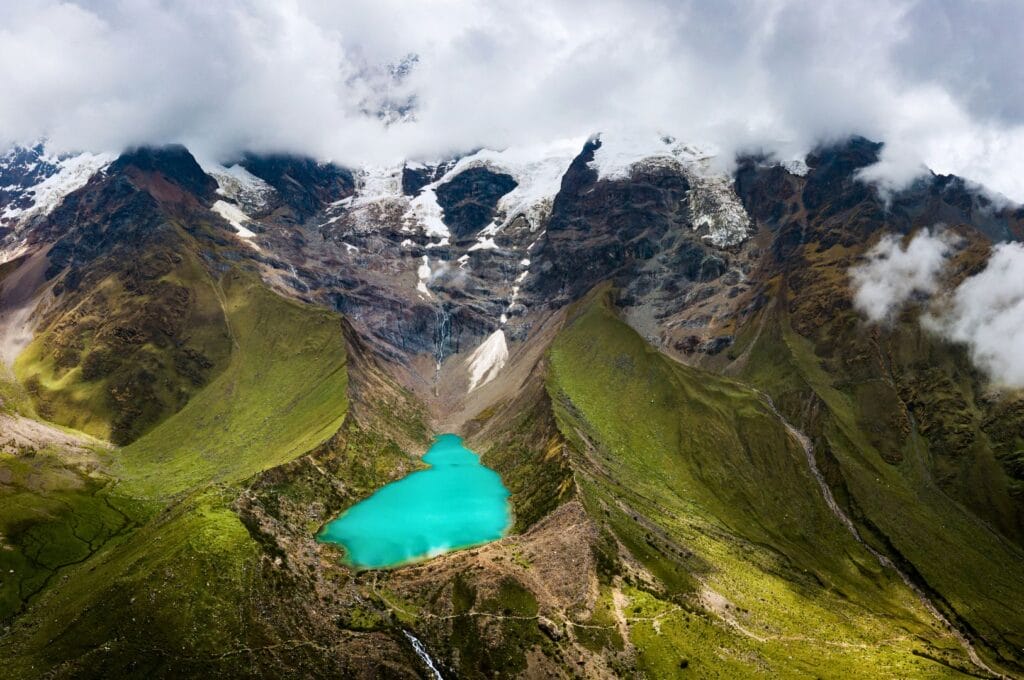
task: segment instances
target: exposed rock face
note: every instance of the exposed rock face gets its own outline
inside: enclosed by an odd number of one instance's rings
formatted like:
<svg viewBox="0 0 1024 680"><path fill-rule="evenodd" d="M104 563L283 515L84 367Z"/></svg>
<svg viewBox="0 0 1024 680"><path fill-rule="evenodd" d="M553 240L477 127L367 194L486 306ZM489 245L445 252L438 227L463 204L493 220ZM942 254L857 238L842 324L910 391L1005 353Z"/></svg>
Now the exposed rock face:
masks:
<svg viewBox="0 0 1024 680"><path fill-rule="evenodd" d="M406 196L415 197L425 186L441 179L447 171L453 167L454 161L431 166L420 164L406 164L402 166L401 185L402 193Z"/></svg>
<svg viewBox="0 0 1024 680"><path fill-rule="evenodd" d="M146 173L160 173L165 178L175 183L183 190L205 202L212 200L217 188L217 182L205 173L188 150L178 144L159 148L144 147L125 152L110 168L110 172L117 173L133 168Z"/></svg>
<svg viewBox="0 0 1024 680"><path fill-rule="evenodd" d="M115 159L111 155L90 153L55 155L48 152L42 142L30 148L16 147L0 158L0 260L12 258L24 244L19 242L23 236L31 237L32 226L41 221L69 195L86 184L92 176L100 172Z"/></svg>
<svg viewBox="0 0 1024 680"><path fill-rule="evenodd" d="M582 294L599 281L629 276L673 241L688 227L687 196L690 186L684 176L662 167L636 171L628 180L597 181L597 173L586 164L593 147L587 147L564 177L562 188L555 201L547 232L540 245L538 275L531 286L544 296L550 304L561 304Z"/></svg>
<svg viewBox="0 0 1024 680"><path fill-rule="evenodd" d="M308 158L286 155L264 155L246 154L240 162L245 169L277 190L284 203L293 210L298 221L303 221L332 203L351 195L355 185L351 171L328 163L320 163Z"/></svg>
<svg viewBox="0 0 1024 680"><path fill-rule="evenodd" d="M436 191L438 202L444 212L444 220L456 239L461 239L475 234L488 225L494 217L498 200L518 185L510 175L494 172L482 166L466 170L438 187Z"/></svg>

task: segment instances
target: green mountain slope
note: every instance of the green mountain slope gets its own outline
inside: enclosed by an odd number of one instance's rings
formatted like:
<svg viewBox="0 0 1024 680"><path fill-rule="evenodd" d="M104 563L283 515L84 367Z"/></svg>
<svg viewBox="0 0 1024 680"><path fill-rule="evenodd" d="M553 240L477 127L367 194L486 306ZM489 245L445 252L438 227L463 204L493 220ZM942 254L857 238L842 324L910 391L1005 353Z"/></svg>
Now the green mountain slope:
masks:
<svg viewBox="0 0 1024 680"><path fill-rule="evenodd" d="M920 431L912 412L909 417L893 383L877 377L858 376L858 362L833 361L826 369L813 344L793 331L780 306L765 311L764 327L751 347L745 374L773 394L783 410L804 423L819 453L819 461L839 499L862 528L867 539L901 565L929 595L940 611L974 640L980 654L996 664L1021 671L1024 621L1016 604L1024 598L1024 573L1020 568L1024 551L969 509L937 481L937 466L941 465L941 455ZM879 356L899 357L898 343L915 342L916 356L939 356L933 340L921 336L919 331L897 330L885 340L889 348L836 342L847 357L859 351L864 364ZM992 499L1005 484L1003 473L994 465L988 467L989 478L967 475L960 478L973 484L976 499ZM992 455L981 441L965 457L984 470L984 457ZM906 418L906 431L894 435L884 418ZM893 367L907 380L912 378L896 359ZM934 409L930 417L943 417L943 409ZM947 362L956 353L946 348ZM981 510L991 513L991 503Z"/></svg>
<svg viewBox="0 0 1024 680"><path fill-rule="evenodd" d="M800 446L760 394L736 382L674 363L648 346L638 334L616 318L603 295L581 309L552 347L549 387L562 431L587 458L575 467L582 496L593 516L604 517L614 536L644 567L639 572L625 563L604 578L610 598L628 594L650 621L629 627L630 641L637 646L640 666L656 678L679 673L681 660L703 677L775 676L848 677L869 673L876 677L934 677L973 669L958 644L892 571L881 566L828 509Z"/></svg>
<svg viewBox="0 0 1024 680"><path fill-rule="evenodd" d="M267 290L256 276L233 269L219 283L232 346L229 364L214 380L195 395L182 410L121 452L116 471L132 492L148 496L170 495L204 483L237 481L294 458L317 447L337 431L347 411L346 351L339 318L334 314L293 303Z"/></svg>
<svg viewBox="0 0 1024 680"><path fill-rule="evenodd" d="M225 369L183 408L129 448L108 451L88 462L89 473L70 464L65 451L5 456L0 463L0 506L6 509L2 531L15 550L1 556L19 576L27 560L37 566L31 578L4 579L5 616L25 603L7 593L17 585L23 601L30 587L41 592L0 643L7 663L1 677L35 677L52 668L69 677L177 676L199 672L237 677L239 660L230 649L280 642L265 612L287 606L288 585L265 580L263 550L232 507L241 492L236 483L315 449L337 432L348 410L347 354L341 320L336 315L288 301L268 291L254 275L232 269L218 285L232 341L231 357ZM380 486L371 474L370 487Z"/></svg>

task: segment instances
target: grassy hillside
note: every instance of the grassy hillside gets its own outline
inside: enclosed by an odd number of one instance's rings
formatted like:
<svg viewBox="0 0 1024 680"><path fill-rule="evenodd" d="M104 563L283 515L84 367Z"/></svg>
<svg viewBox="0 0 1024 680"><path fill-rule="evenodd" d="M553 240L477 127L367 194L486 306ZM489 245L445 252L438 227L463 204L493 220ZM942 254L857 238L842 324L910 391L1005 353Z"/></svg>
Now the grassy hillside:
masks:
<svg viewBox="0 0 1024 680"><path fill-rule="evenodd" d="M0 454L0 626L5 626L55 580L60 571L86 561L110 541L117 539L134 529L145 515L145 507L134 501L111 494L109 478L88 473L68 459L67 452L53 445L39 449L24 445L16 447L6 446Z"/></svg>
<svg viewBox="0 0 1024 680"><path fill-rule="evenodd" d="M221 280L222 299L232 344L228 365L213 381L192 398L182 410L121 452L115 472L132 492L146 496L167 496L207 482L237 481L294 458L315 448L338 430L347 410L346 354L340 319L334 314L293 303L267 290L256 276L233 269Z"/></svg>
<svg viewBox="0 0 1024 680"><path fill-rule="evenodd" d="M587 458L576 465L577 479L589 511L605 521L615 539L643 564L640 572L623 563L614 549L609 551L601 587L609 601L626 599L647 621L628 626L629 640L636 646L641 666L652 677L671 677L686 670L702 677L784 676L789 677L948 677L972 669L959 645L920 604L915 595L853 538L826 506L800 446L758 394L736 382L677 364L654 351L641 337L616 318L603 294L582 306L552 347L549 387L561 430Z"/></svg>
<svg viewBox="0 0 1024 680"><path fill-rule="evenodd" d="M13 638L4 641L7 664L0 677L39 677L52 668L57 672L47 677L132 677L149 676L168 677L201 670L217 676L218 658L245 636L258 549L237 517L228 507L222 494L213 490L201 492L171 506L125 539L111 543L81 567L74 569L63 583L49 591L16 629Z"/></svg>
<svg viewBox="0 0 1024 680"><path fill-rule="evenodd" d="M21 610L32 595L37 595L2 644L17 650L1 677L28 677L56 665L65 676L108 677L154 673L173 676L180 672L238 668L229 651L232 644L255 643L250 597L268 587L256 576L261 550L230 506L240 491L222 483L238 482L315 449L337 431L347 412L346 348L338 316L288 301L268 291L255 275L232 269L210 292L222 313L231 346L225 368L181 409L131 446L113 451L98 450L89 460L75 460L64 450L16 451L0 455L0 529L6 549L0 551L0 614L6 619ZM69 616L51 617L56 610Z"/></svg>
<svg viewBox="0 0 1024 680"><path fill-rule="evenodd" d="M942 457L917 429L917 421L911 414L904 435L877 439L878 428L867 427L871 408L890 415L904 413L892 384L851 378L851 364L845 361L830 362L827 370L812 344L789 327L786 315L775 308L765 311L764 328L752 348L746 375L774 395L783 409L804 420L818 450L821 463L839 499L863 526L866 537L905 566L949 618L972 635L982 656L1015 670L1021 671L1024 622L1017 602L1024 601L1024 550L968 510L941 487L936 477L936 460ZM978 492L996 498L1001 485L976 475L967 477ZM975 458L992 455L976 446L960 451L967 463L978 464ZM942 410L923 410L922 417L943 417ZM988 467L990 476L1002 476L997 466Z"/></svg>
<svg viewBox="0 0 1024 680"><path fill-rule="evenodd" d="M112 262L109 269L96 268L101 278L92 286L65 295L15 363L15 374L31 396L39 416L121 445L130 442L179 409L225 366L232 346L215 283L183 238L172 245L155 246L136 259Z"/></svg>

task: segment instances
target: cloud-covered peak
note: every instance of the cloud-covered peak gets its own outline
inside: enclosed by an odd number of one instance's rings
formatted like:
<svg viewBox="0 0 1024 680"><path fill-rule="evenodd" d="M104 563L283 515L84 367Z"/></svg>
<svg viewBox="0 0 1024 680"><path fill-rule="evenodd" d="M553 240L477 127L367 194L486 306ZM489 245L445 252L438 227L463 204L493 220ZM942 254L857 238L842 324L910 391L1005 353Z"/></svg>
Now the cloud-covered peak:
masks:
<svg viewBox="0 0 1024 680"><path fill-rule="evenodd" d="M0 128L10 144L47 136L55 148L117 151L127 146L181 142L205 157L229 159L242 150L296 152L349 164L386 164L405 157L436 158L476 148L534 144L633 125L722 150L770 150L783 159L796 158L819 143L854 134L887 141L880 168L869 176L882 182L905 181L923 166L972 178L1016 199L1024 199L1024 94L1011 65L1022 62L1024 44L1014 34L1022 9L1011 0L955 1L735 0L715 3L644 0L407 3L394 0L355 0L341 4L255 0L198 1L32 0L0 5Z"/></svg>

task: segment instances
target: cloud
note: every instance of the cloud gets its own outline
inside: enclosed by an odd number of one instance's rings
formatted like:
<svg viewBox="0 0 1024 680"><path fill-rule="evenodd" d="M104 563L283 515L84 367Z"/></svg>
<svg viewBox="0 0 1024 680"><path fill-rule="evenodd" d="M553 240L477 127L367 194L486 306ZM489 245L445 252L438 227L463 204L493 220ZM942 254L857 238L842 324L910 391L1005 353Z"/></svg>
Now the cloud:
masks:
<svg viewBox="0 0 1024 680"><path fill-rule="evenodd" d="M907 302L916 295L931 295L939 289L940 275L946 264L953 239L945 232L936 236L926 229L917 233L904 248L899 237L889 234L884 235L880 241L866 253L867 261L851 268L850 275L854 290L854 306L872 322L878 323L888 320Z"/></svg>
<svg viewBox="0 0 1024 680"><path fill-rule="evenodd" d="M922 317L922 324L952 341L965 344L974 363L987 373L995 384L1012 388L1024 388L1024 288L1024 245L1017 243L1005 243L995 246L984 270L964 280L946 301L946 309Z"/></svg>
<svg viewBox="0 0 1024 680"><path fill-rule="evenodd" d="M434 157L479 146L534 144L630 125L717 147L725 154L755 148L794 158L821 142L858 133L888 143L872 179L892 184L916 175L923 163L939 172L956 172L1017 199L1024 199L1024 88L1011 66L1024 60L1024 43L1014 34L1023 10L1012 0L861 0L718 0L519 0L410 2L371 0L325 3L308 0L79 0L0 3L0 133L9 143L48 136L57 147L115 151L129 144L181 142L207 156L228 157L243 149L295 151L352 164L391 161L404 156ZM404 78L389 78L389 68L411 53L419 60ZM400 108L414 102L416 119L400 122L376 112Z"/></svg>
<svg viewBox="0 0 1024 680"><path fill-rule="evenodd" d="M923 229L904 247L899 237L888 234L866 253L866 261L850 269L855 308L873 323L887 322L908 302L918 296L931 296L930 309L920 316L921 326L949 341L965 345L973 363L987 374L996 386L1024 389L1024 243L1003 243L995 245L983 271L964 279L953 291L935 297L942 285L944 272L957 239L953 232L943 231L936 234Z"/></svg>

